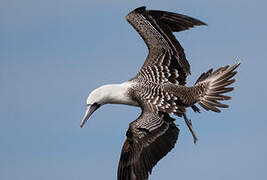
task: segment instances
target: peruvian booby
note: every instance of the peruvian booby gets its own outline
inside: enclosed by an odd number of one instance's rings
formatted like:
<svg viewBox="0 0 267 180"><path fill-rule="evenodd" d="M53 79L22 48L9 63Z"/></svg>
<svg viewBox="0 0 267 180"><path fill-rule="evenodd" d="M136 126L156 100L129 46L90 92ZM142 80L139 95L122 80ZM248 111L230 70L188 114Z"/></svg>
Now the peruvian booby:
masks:
<svg viewBox="0 0 267 180"><path fill-rule="evenodd" d="M228 65L220 68L214 71L211 69L200 76L194 86L186 87L186 78L190 73L190 66L186 58L183 48L172 33L186 30L195 26L204 25L206 24L194 18L180 14L169 12L154 10L148 10L144 7L140 7L129 13L126 18L144 40L149 50L148 55L139 73L133 78L123 83L106 85L100 87L91 92L87 100L87 109L84 117L80 125L82 127L94 111L105 104L123 104L140 107L142 111L141 115L135 121L131 122L126 134L127 137L124 143L122 150L118 168L118 180L146 180L157 162L167 154L174 146L178 138L179 130L174 123L174 119L168 114L173 114L184 118L190 130L194 137L194 141L197 140L190 121L186 116L186 108L191 107L195 112L199 112L198 108L195 104L197 103L208 111L220 112L220 108L226 108L229 106L218 101L228 100L232 97L223 94L235 89L228 86L236 81L232 77L237 73L236 68L241 64L238 63L231 67Z"/></svg>

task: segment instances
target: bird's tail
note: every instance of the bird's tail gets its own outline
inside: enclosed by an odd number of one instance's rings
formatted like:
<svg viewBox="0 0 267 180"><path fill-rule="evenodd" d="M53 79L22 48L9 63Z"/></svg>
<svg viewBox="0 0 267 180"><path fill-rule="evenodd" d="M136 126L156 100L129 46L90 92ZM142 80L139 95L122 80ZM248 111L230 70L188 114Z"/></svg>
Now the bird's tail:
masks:
<svg viewBox="0 0 267 180"><path fill-rule="evenodd" d="M229 107L229 106L218 101L228 100L232 98L223 94L229 92L235 88L231 87L227 87L236 81L232 78L237 73L236 68L242 63L240 62L231 67L228 65L220 68L214 71L211 69L205 73L202 74L197 80L194 86L188 87L180 85L176 85L171 83L166 83L163 87L165 91L171 94L179 100L175 101L176 107L174 113L179 116L183 115L184 119L194 138L194 143L198 140L194 132L192 125L191 120L186 117L185 111L179 111L177 110L182 107L178 105L179 103L187 107L191 106L195 112L199 112L199 109L195 105L195 103L198 103L207 111L211 110L215 112L221 112L220 108L225 108Z"/></svg>
<svg viewBox="0 0 267 180"><path fill-rule="evenodd" d="M231 67L229 65L222 67L218 69L213 72L212 69L201 75L196 82L194 87L200 92L197 101L202 107L208 111L211 110L215 112L220 112L220 109L217 108L226 108L230 106L221 103L217 101L229 100L232 97L224 95L223 94L231 91L235 88L231 87L227 87L236 81L235 80L231 78L237 73L236 68L242 63L240 62Z"/></svg>

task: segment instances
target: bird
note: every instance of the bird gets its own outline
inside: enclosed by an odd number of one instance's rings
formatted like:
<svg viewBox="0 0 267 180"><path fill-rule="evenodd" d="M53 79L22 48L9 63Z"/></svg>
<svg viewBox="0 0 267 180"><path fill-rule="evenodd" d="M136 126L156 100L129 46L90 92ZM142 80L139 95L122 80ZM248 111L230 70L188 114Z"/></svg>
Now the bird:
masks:
<svg viewBox="0 0 267 180"><path fill-rule="evenodd" d="M194 138L194 143L198 140L193 129L191 121L186 115L186 109L191 107L196 112L200 112L197 103L207 111L221 112L220 108L228 108L229 106L221 102L232 98L224 94L231 91L235 88L229 86L237 80L233 78L236 74L241 61L232 66L228 65L220 67L214 71L211 69L201 74L193 86L185 86L187 77L190 73L190 65L187 60L183 48L172 32L180 32L196 26L206 25L206 23L194 18L184 15L167 11L155 10L147 10L145 6L134 9L134 10L127 14L126 19L140 35L146 44L149 51L145 61L137 75L129 80L118 84L110 84L101 86L90 93L86 101L87 107L85 114L79 127L82 127L93 113L102 106L106 104L121 104L139 107L142 111L139 117L128 125L129 127L126 133L126 139L123 145L119 162L117 173L117 180L147 180L152 171L153 167L174 148L180 131L177 125L174 123L175 119L173 116L183 117Z"/></svg>

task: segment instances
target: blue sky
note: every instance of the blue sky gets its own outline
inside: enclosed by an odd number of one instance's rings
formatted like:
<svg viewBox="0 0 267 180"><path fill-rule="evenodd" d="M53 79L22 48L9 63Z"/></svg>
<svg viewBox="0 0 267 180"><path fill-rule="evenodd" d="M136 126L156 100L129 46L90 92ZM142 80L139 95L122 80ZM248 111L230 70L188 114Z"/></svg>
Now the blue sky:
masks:
<svg viewBox="0 0 267 180"><path fill-rule="evenodd" d="M48 0L44 1L28 0L0 0L0 6L0 132L0 179L6 180L25 179L31 180L62 179L68 180L101 179L116 179L117 167L121 149L129 123L137 118L140 112L138 108L120 105L107 105L95 112L82 130L79 125L85 109L85 101L90 91L101 85L109 83L119 83L129 79L136 74L147 54L147 49L142 40L124 18L127 13L137 7L145 5L150 9L159 9L182 13L199 19L207 23L207 27L199 27L183 32L174 34L183 46L191 66L192 75L188 79L188 84L192 85L200 74L210 68L235 63L242 59L242 64L236 77L238 81L233 85L237 88L229 94L234 98L227 103L232 107L219 114L202 110L202 114L195 114L189 108L188 115L192 120L199 140L195 146L190 133L182 119L177 118L176 123L180 125L180 136L175 148L155 167L151 176L152 180L171 179L204 179L208 180L239 179L248 180L252 179L263 180L267 179L267 143L266 138L267 120L265 115L267 95L266 75L267 57L266 45L267 39L267 0L238 0L234 1L204 0L200 1L186 0L175 1L171 0L136 1L114 0L105 1L77 0Z"/></svg>

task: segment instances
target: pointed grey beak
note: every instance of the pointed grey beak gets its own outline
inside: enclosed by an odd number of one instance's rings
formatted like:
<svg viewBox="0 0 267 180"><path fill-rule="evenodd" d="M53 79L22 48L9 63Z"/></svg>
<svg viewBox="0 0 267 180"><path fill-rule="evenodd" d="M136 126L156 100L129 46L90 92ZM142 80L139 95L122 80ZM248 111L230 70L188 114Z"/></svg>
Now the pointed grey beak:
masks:
<svg viewBox="0 0 267 180"><path fill-rule="evenodd" d="M88 105L87 109L86 110L86 111L81 123L80 124L81 129L83 126L89 118L93 113L94 112L102 105L95 103L91 105Z"/></svg>

